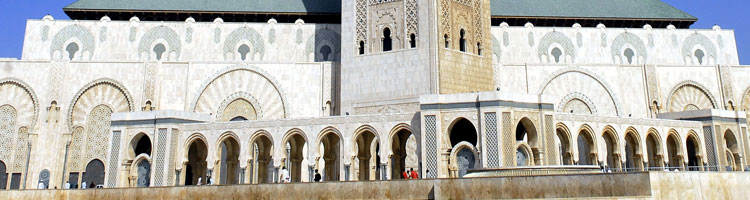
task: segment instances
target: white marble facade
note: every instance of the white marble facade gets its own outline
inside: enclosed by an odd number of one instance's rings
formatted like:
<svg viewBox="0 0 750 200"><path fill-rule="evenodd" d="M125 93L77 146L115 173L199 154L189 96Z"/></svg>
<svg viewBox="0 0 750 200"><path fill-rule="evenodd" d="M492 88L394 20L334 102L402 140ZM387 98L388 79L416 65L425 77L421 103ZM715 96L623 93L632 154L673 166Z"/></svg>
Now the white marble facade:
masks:
<svg viewBox="0 0 750 200"><path fill-rule="evenodd" d="M509 27L505 24L491 28L492 54L484 54L493 58L496 91L461 94L437 94L436 56L439 40L429 37L435 31L433 19L421 17L397 29L398 23L382 22L401 32L393 52L378 52L379 46L369 46L365 55L358 55L357 38L378 38L378 34L361 36L356 23L346 19L340 24L276 23L273 19L265 23L196 22L192 20L181 22L111 21L106 17L99 21L55 20L50 17L28 21L21 60L0 60L0 109L2 149L8 152L0 155L9 178L18 173L28 189L45 179L50 187L61 187L71 172L84 172L90 160L100 159L106 169L104 187L136 186L137 164L146 159L151 165L150 186L185 185L187 167L191 161L191 143L203 141L204 173L218 183L260 183L259 174L276 177L280 168L297 158L302 167L292 167L295 181L310 182L313 170L319 169L327 180L398 179L398 168L414 168L433 177L452 177L457 169L453 151L465 147L448 142L455 121L466 118L475 128L479 141L467 146L479 153L475 167L514 167L516 149L524 149L538 159L526 164L537 165L566 164L565 153L557 150L561 135L567 135L570 164L583 162L575 141L580 133L590 133L595 164L616 168L631 162L625 154L629 137L636 137L638 161L657 166L687 166L689 154L687 142L698 140L701 165L733 165L737 162L740 170L748 164L742 155L749 153L746 113L750 106L750 67L739 65L734 32L716 27L712 30L586 27ZM514 141L512 134L522 122L540 141ZM132 154L143 134L150 138L151 152L147 157ZM270 140L270 161L258 156L254 149L260 137ZM287 155L285 145L299 134L302 158ZM684 111L711 110L708 120L689 121ZM679 164L671 160L670 137L678 137ZM647 141L652 132L657 138L657 149L648 148ZM462 107L463 104L493 101L491 106ZM409 47L409 33L418 34L415 48ZM227 122L238 113L249 121ZM341 19L351 18L359 13L344 11ZM413 6L420 13L428 13L427 6ZM343 1L343 7L355 7L355 1ZM231 139L235 146L221 147ZM235 174L227 173L236 163ZM240 154L225 153L235 148ZM247 104L233 104L240 98ZM407 2L424 5L426 1ZM734 123L717 119L735 119ZM447 105L436 110L433 105ZM271 162L267 168L258 164Z"/></svg>

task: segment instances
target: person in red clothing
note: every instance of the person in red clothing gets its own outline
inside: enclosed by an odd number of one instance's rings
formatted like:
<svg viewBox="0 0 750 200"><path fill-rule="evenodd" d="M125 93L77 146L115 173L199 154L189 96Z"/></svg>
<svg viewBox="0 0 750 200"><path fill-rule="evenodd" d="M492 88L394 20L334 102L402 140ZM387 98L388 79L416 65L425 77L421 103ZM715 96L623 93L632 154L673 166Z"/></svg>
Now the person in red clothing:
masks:
<svg viewBox="0 0 750 200"><path fill-rule="evenodd" d="M407 172L406 171L402 171L402 178L405 179L409 179L409 176Z"/></svg>
<svg viewBox="0 0 750 200"><path fill-rule="evenodd" d="M412 168L410 169L411 171L410 178L413 179L418 179L419 177L417 172Z"/></svg>

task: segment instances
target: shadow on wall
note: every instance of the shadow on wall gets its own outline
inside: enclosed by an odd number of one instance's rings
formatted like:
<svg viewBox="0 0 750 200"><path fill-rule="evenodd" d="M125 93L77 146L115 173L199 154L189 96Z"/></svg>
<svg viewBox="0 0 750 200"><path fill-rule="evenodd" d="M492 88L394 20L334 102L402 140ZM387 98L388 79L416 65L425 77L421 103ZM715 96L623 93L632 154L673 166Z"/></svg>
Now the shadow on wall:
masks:
<svg viewBox="0 0 750 200"><path fill-rule="evenodd" d="M306 51L308 56L315 62L336 62L341 60L341 35L339 34L340 28L333 25L323 24L315 24L315 31L314 35L309 38L306 45Z"/></svg>

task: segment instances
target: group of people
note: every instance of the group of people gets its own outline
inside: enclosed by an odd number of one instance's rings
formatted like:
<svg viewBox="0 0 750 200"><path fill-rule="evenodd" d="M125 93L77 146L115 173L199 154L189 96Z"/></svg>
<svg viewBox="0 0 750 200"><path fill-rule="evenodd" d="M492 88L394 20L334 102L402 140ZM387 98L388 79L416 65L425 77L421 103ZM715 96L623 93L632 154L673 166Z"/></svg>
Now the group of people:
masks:
<svg viewBox="0 0 750 200"><path fill-rule="evenodd" d="M406 180L411 179L419 179L419 174L412 168L411 167L409 171L402 171L402 178Z"/></svg>
<svg viewBox="0 0 750 200"><path fill-rule="evenodd" d="M92 188L96 188L96 184L92 181L91 182L87 184L85 181L81 183L80 188L83 189ZM73 188L77 188L77 186L76 185L72 185L68 182L70 181L66 181L66 182L63 189L71 189L71 187Z"/></svg>

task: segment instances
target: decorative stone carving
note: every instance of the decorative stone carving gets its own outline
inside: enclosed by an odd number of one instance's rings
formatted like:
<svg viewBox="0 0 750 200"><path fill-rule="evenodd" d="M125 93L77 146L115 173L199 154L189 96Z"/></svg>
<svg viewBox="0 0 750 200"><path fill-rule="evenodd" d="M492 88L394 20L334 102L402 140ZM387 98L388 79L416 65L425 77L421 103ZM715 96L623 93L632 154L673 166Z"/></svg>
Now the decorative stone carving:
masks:
<svg viewBox="0 0 750 200"><path fill-rule="evenodd" d="M621 64L643 64L647 62L648 56L648 52L642 40L636 35L632 33L627 32L623 32L615 37L610 49L612 58L614 63Z"/></svg>
<svg viewBox="0 0 750 200"><path fill-rule="evenodd" d="M485 149L487 150L487 166L490 168L500 168L500 161L499 156L500 154L499 149L497 125L497 114L493 112L494 113L485 113L485 134L487 146Z"/></svg>
<svg viewBox="0 0 750 200"><path fill-rule="evenodd" d="M39 105L37 96L30 86L23 81L13 78L0 79L0 105L8 105L12 107L15 113L16 118L15 127L12 129L17 129L23 126L28 128L29 132L33 132L35 126L39 115ZM0 140L1 141L13 141L11 140Z"/></svg>
<svg viewBox="0 0 750 200"><path fill-rule="evenodd" d="M590 77L599 83L606 91L614 104L615 109L618 116L622 116L622 107L616 93L614 91L607 82L603 81L601 77L594 73L588 70L582 68L576 67L569 67L557 71L543 81L543 84L539 88L536 94L543 94L545 90L553 80L562 75L568 73L580 73Z"/></svg>
<svg viewBox="0 0 750 200"><path fill-rule="evenodd" d="M582 114L597 115L597 110L590 98L583 94L578 92L574 92L565 96L559 103L557 112L564 113Z"/></svg>
<svg viewBox="0 0 750 200"><path fill-rule="evenodd" d="M134 106L132 96L120 83L114 80L106 78L102 78L91 82L83 87L74 97L71 101L71 105L67 113L68 119L67 126L71 129L76 126L82 126L86 124L86 117L91 110L96 106L104 104L113 112L127 112L134 111Z"/></svg>
<svg viewBox="0 0 750 200"><path fill-rule="evenodd" d="M732 83L734 83L732 80L731 71L731 67L726 65L719 65L719 69L720 75L721 80L720 81L723 93L725 109L728 110L733 110L737 109Z"/></svg>
<svg viewBox="0 0 750 200"><path fill-rule="evenodd" d="M316 62L327 61L339 61L341 52L340 43L340 34L332 30L325 28L321 29L316 29L315 35L308 38L306 46L306 55L314 54L313 60Z"/></svg>
<svg viewBox="0 0 750 200"><path fill-rule="evenodd" d="M657 77L656 71L656 67L652 65L646 65L645 67L646 81L646 85L648 94L649 102L649 106L652 112L658 112L662 106L661 95L659 84Z"/></svg>
<svg viewBox="0 0 750 200"><path fill-rule="evenodd" d="M425 118L425 137L424 141L425 143L426 159L425 168L431 172L433 172L429 174L427 174L427 178L437 178L436 174L438 173L438 149L436 117L435 115L426 115Z"/></svg>
<svg viewBox="0 0 750 200"><path fill-rule="evenodd" d="M256 30L249 27L242 27L235 30L228 35L225 41L224 46L224 51L225 59L230 60L233 58L235 60L243 60L243 58L248 57L244 60L262 60L266 51L265 50L265 45L263 37ZM240 55L243 53L237 50L243 45L248 45L246 46L250 48L246 55ZM243 43L243 41L247 41L249 43Z"/></svg>
<svg viewBox="0 0 750 200"><path fill-rule="evenodd" d="M258 98L259 108L263 114L264 119L282 119L288 116L287 112L286 94L277 82L267 73L253 66L247 66L237 65L221 70L213 75L201 85L201 89L195 94L193 103L188 108L196 112L217 114L215 113L225 99L238 92L245 92ZM257 96L261 94L265 94L262 96Z"/></svg>
<svg viewBox="0 0 750 200"><path fill-rule="evenodd" d="M358 44L361 41L365 43L366 44L368 43L367 38L367 26L368 28L367 21L367 5L366 0L356 0L356 28L355 26L356 32L356 36L355 37Z"/></svg>
<svg viewBox="0 0 750 200"><path fill-rule="evenodd" d="M119 156L120 154L121 131L113 131L112 134L112 140L110 153L109 160L108 172L110 175L108 176L107 183L107 187L114 187L116 186L117 178L119 176L113 175L112 174L113 172L117 172L118 170L118 166L120 162Z"/></svg>
<svg viewBox="0 0 750 200"><path fill-rule="evenodd" d="M717 54L716 48L710 39L704 35L699 33L695 33L688 36L684 41L682 45L681 52L686 64L703 65L716 64L718 59Z"/></svg>
<svg viewBox="0 0 750 200"><path fill-rule="evenodd" d="M109 146L108 142L109 142L110 119L113 112L109 107L103 104L100 104L92 109L87 117L86 130L86 144L83 150L86 153L84 158L86 159L80 162L87 163L91 160L97 159L100 160L105 160L107 151Z"/></svg>
<svg viewBox="0 0 750 200"><path fill-rule="evenodd" d="M175 31L170 28L166 26L158 26L151 29L144 34L141 38L138 46L138 50L140 58L143 59L148 58L154 60L160 60L157 58L179 59L182 44L181 43L178 35ZM164 48L165 46L164 52L160 53L156 51L157 47L160 43ZM170 57L173 53L175 57ZM155 55L157 54L163 54L161 55Z"/></svg>
<svg viewBox="0 0 750 200"><path fill-rule="evenodd" d="M514 166L514 161L515 149L514 145L515 141L514 135L512 131L511 118L511 112L502 112L502 126L503 132L501 140L502 144L502 155L501 159L503 160L503 166Z"/></svg>
<svg viewBox="0 0 750 200"><path fill-rule="evenodd" d="M493 34L491 38L492 40L492 44L493 54L497 60L495 60L495 62L499 62L501 58L502 53L502 49L500 44L496 37Z"/></svg>
<svg viewBox="0 0 750 200"><path fill-rule="evenodd" d="M406 20L406 35L415 34L419 33L418 32L418 15L419 17L418 11L417 0L405 0L406 8L405 12Z"/></svg>
<svg viewBox="0 0 750 200"><path fill-rule="evenodd" d="M93 34L85 27L75 24L66 27L57 32L53 38L50 49L50 59L67 59L71 58L76 59L81 58L92 59L95 49L95 40Z"/></svg>
<svg viewBox="0 0 750 200"><path fill-rule="evenodd" d="M668 112L677 112L691 110L707 109L718 108L715 99L708 89L696 82L688 80L689 81L684 81L676 85L669 94Z"/></svg>
<svg viewBox="0 0 750 200"><path fill-rule="evenodd" d="M9 161L11 157L15 145L13 141L17 130L15 127L16 126L17 114L16 109L9 105L1 105L0 110L0 160ZM6 163L6 166L9 166L9 163Z"/></svg>
<svg viewBox="0 0 750 200"><path fill-rule="evenodd" d="M560 63L566 62L567 63L574 63L576 58L576 49L572 41L566 36L562 33L553 31L543 36L538 46L537 51L538 58L543 62ZM543 58L547 58L546 60Z"/></svg>
<svg viewBox="0 0 750 200"><path fill-rule="evenodd" d="M257 99L250 94L245 92L237 92L224 100L222 104L217 111L216 120L219 121L230 121L236 117L242 117L247 120L256 120L263 119L263 115L262 110L259 103Z"/></svg>
<svg viewBox="0 0 750 200"><path fill-rule="evenodd" d="M168 144L167 141L167 129L158 129L155 153L154 164L154 186L164 186L164 173L165 155L167 150L166 148Z"/></svg>

